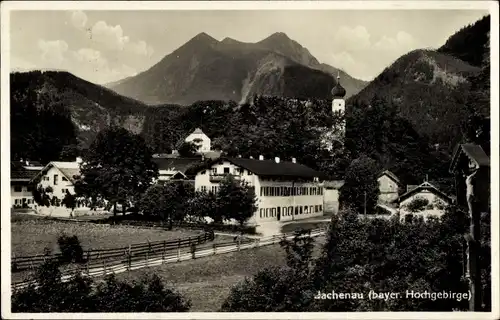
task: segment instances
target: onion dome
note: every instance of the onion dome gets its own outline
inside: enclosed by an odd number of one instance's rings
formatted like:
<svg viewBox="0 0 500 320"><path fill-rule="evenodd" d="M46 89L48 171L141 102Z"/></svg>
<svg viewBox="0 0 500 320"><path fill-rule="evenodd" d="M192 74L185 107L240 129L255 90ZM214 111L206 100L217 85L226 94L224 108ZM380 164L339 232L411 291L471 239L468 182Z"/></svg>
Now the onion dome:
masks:
<svg viewBox="0 0 500 320"><path fill-rule="evenodd" d="M346 90L341 86L340 81L340 75L338 75L337 78L337 82L331 92L334 99L337 98L344 98L346 94Z"/></svg>

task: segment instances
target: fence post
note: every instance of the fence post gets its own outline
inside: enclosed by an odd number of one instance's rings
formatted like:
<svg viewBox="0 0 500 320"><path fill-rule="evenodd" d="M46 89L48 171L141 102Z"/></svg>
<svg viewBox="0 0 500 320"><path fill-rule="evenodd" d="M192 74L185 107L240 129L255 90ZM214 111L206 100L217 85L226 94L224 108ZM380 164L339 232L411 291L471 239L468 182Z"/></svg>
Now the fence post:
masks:
<svg viewBox="0 0 500 320"><path fill-rule="evenodd" d="M163 241L163 245L162 256L162 264L164 263L166 250L166 241Z"/></svg>
<svg viewBox="0 0 500 320"><path fill-rule="evenodd" d="M128 271L130 271L131 267L131 245L129 245L128 253L127 257Z"/></svg>
<svg viewBox="0 0 500 320"><path fill-rule="evenodd" d="M177 255L178 262L180 262L180 251L181 241L179 238L178 242Z"/></svg>
<svg viewBox="0 0 500 320"><path fill-rule="evenodd" d="M213 244L213 250L215 256L216 254L216 243Z"/></svg>
<svg viewBox="0 0 500 320"><path fill-rule="evenodd" d="M103 259L103 275L106 275L107 274L106 269L106 259Z"/></svg>
<svg viewBox="0 0 500 320"><path fill-rule="evenodd" d="M238 235L237 244L237 250L240 251L241 241L240 235L239 237Z"/></svg>

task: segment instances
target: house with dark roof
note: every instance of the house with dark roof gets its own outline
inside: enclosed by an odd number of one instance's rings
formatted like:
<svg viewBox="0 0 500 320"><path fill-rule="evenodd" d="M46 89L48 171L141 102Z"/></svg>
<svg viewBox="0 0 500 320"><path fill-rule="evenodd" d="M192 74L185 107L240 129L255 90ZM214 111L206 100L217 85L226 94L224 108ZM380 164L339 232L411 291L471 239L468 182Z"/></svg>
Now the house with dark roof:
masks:
<svg viewBox="0 0 500 320"><path fill-rule="evenodd" d="M254 188L257 198L257 209L254 215L247 223L251 225L258 225L268 222L286 221L313 217L323 215L323 185L319 182L325 175L302 164L296 163L295 158L291 161L281 161L278 157L273 160L265 160L261 155L258 160L254 159L224 157L208 161L197 167L187 171L188 174L195 174L195 190L205 192L218 192L221 181L228 175L232 175L236 180L245 181Z"/></svg>
<svg viewBox="0 0 500 320"><path fill-rule="evenodd" d="M33 192L33 186L31 181L43 167L38 162L18 161L12 161L11 164L10 180L11 186L11 206L14 208L32 208L34 205Z"/></svg>
<svg viewBox="0 0 500 320"><path fill-rule="evenodd" d="M158 180L159 183L163 183L167 181L176 180L194 180L194 174L187 174L188 169L194 168L203 164L205 162L201 156L199 157L185 158L157 157L152 159L155 164L157 165L159 173Z"/></svg>
<svg viewBox="0 0 500 320"><path fill-rule="evenodd" d="M437 187L426 181L421 184L411 189L399 197L399 209L401 218L410 213L418 216L422 216L425 218L429 216L440 216L444 214L446 207L452 203L452 198L438 189Z"/></svg>
<svg viewBox="0 0 500 320"><path fill-rule="evenodd" d="M388 170L383 170L378 176L377 180L379 184L379 193L378 202L380 203L387 204L395 202L399 196L399 189L400 181L395 174Z"/></svg>

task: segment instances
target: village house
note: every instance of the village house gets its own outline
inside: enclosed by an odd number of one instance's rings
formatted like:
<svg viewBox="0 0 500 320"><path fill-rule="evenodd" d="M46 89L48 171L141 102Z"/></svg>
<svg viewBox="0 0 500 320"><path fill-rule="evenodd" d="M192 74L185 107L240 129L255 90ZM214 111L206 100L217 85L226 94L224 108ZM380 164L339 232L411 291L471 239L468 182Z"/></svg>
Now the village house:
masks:
<svg viewBox="0 0 500 320"><path fill-rule="evenodd" d="M184 139L184 142L189 143L193 143L196 147L198 152L202 153L205 152L211 151L211 140L200 128L196 128L195 130Z"/></svg>
<svg viewBox="0 0 500 320"><path fill-rule="evenodd" d="M384 204L389 204L393 203L398 199L399 195L399 189L400 181L395 174L388 170L385 170L379 174L377 180L379 184L379 193L378 202Z"/></svg>
<svg viewBox="0 0 500 320"><path fill-rule="evenodd" d="M38 173L43 167L40 163L28 161L11 161L11 208L34 208L33 190L33 186L30 182Z"/></svg>
<svg viewBox="0 0 500 320"><path fill-rule="evenodd" d="M441 191L429 182L426 181L416 187L409 186L408 191L399 197L399 212L402 219L408 214L412 214L416 216L421 216L425 218L429 216L434 216L438 217L444 214L446 207L452 203L452 198Z"/></svg>
<svg viewBox="0 0 500 320"><path fill-rule="evenodd" d="M192 157L188 158L176 157L164 157L160 155L156 155L153 159L153 162L157 165L159 174L156 183L164 183L168 181L177 181L181 180L186 181L191 181L194 185L194 176L192 175L187 176L186 171L190 168L201 165L203 161L202 157Z"/></svg>
<svg viewBox="0 0 500 320"><path fill-rule="evenodd" d="M67 162L53 161L48 164L32 179L37 182L37 188L41 187L45 190L49 188L52 197L57 197L60 201L65 197L66 193L75 194L74 187L75 177L80 176L80 166L81 159L78 159L73 162Z"/></svg>
<svg viewBox="0 0 500 320"><path fill-rule="evenodd" d="M277 157L273 160L264 160L263 155L257 159L234 158L224 157L210 161L195 170L195 187L196 191L217 192L220 183L226 175L231 175L237 179L248 182L255 190L258 208L253 217L248 220L247 225L257 225L267 222L288 221L308 218L323 215L323 187L319 182L322 174L304 165L296 163L295 158L290 162L281 160Z"/></svg>

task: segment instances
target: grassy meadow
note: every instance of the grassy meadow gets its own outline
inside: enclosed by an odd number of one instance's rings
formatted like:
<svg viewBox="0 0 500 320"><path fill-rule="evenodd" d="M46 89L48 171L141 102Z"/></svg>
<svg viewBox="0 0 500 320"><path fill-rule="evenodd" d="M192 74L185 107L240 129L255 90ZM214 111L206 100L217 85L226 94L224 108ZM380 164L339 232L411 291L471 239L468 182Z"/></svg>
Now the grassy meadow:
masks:
<svg viewBox="0 0 500 320"><path fill-rule="evenodd" d="M54 252L58 252L57 238L62 234L77 236L84 250L91 249L102 249L115 248L152 241L165 240L167 241L197 235L202 231L197 230L175 229L168 231L157 229L149 229L118 225L111 226L109 225L89 223L65 222L38 217L31 215L16 215L11 222L11 255L23 256L43 254L44 248L48 248Z"/></svg>
<svg viewBox="0 0 500 320"><path fill-rule="evenodd" d="M285 265L285 252L278 244L263 247L207 257L176 263L162 265L157 267L141 269L123 273L117 274L118 279L130 281L134 281L147 274L155 273L164 279L166 284L178 290L193 302L190 312L216 312L220 307L234 285L248 277L267 267L280 266ZM315 255L319 254L325 240L324 236L316 238Z"/></svg>

